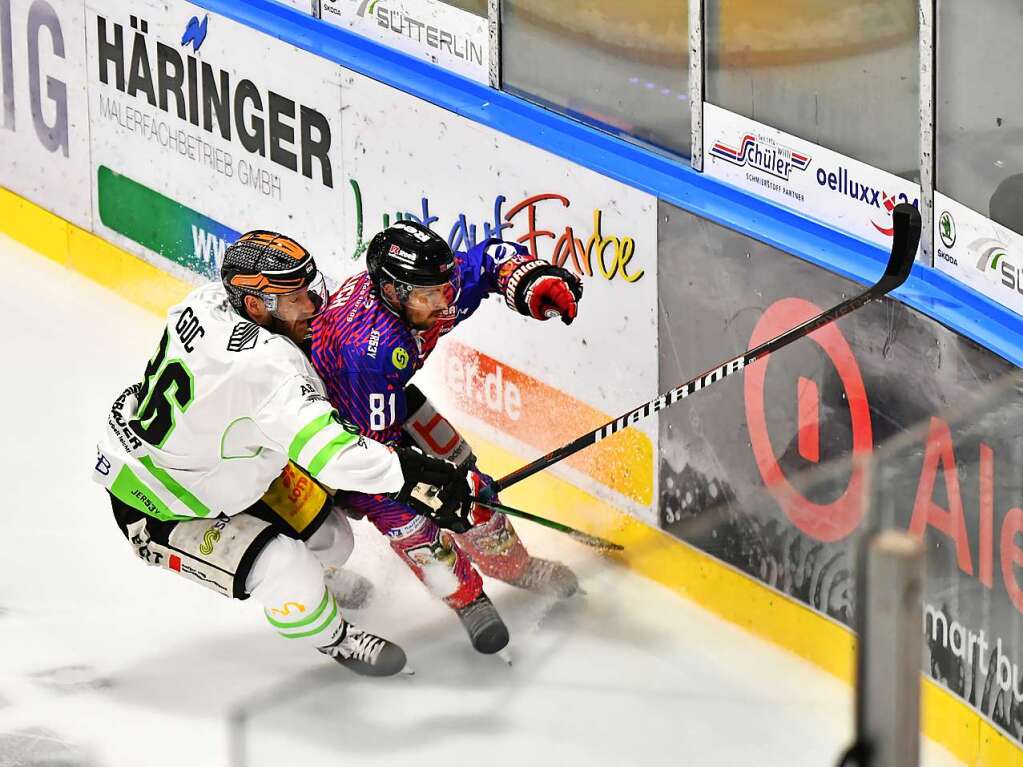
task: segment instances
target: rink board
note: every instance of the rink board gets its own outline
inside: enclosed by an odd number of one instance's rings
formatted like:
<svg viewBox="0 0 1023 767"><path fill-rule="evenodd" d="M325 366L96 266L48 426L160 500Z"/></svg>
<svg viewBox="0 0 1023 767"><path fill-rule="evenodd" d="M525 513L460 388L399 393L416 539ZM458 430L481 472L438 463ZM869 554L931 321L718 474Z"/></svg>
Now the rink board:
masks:
<svg viewBox="0 0 1023 767"><path fill-rule="evenodd" d="M216 273L217 256L240 230L271 225L298 235L337 277L357 270L367 237L389 221L408 216L428 221L455 246L470 245L494 231L526 243L540 257L558 261L585 278L587 307L572 328L531 323L494 304L450 339L430 370L445 406L467 415L488 465L515 467L719 361L724 321L729 352L749 342L758 318L805 280L821 288L801 298L826 303L875 278L885 257L879 249L505 94L494 92L295 13L260 2L163 5L106 0L44 2L29 25L29 2L11 3L14 90L3 99L1 182L0 222L16 238L159 314L198 280ZM563 520L624 541L628 565L849 681L853 646L837 567L810 569L833 603L799 590L774 559L742 559L746 538L726 523L713 543L692 533L691 515L672 499L683 482L705 501L713 488L750 512L763 531L785 524L785 543L799 540L803 557L825 537L851 534L856 526L825 531L800 527L800 513L771 498L760 470L769 450L742 451L750 432L748 383L736 378L661 417L649 419L507 496L527 508L551 508ZM1020 318L976 299L944 272L917 269L893 302L840 325L873 327L851 333L856 360L865 368L887 359L892 348L866 348L857 343L894 323L914 325L927 346L965 358L971 381L990 379L1006 364L956 335L962 333L1017 365L1023 360ZM1013 548L978 535L985 463L962 463L961 452L983 455L979 442L992 447L996 471L1011 451L998 434L963 440L953 423L949 438L966 474L962 488L973 572L959 580L963 555L945 541L942 577L956 592L957 605L930 607L961 627L977 617L955 613L975 598L995 612L1007 648L1019 646L1004 571L1012 572ZM1019 752L978 712L933 683L925 684L927 732L970 763L1006 764ZM780 385L847 417L822 353L807 345L793 382L762 378L760 394ZM164 72L230 82L243 119L183 90L150 87L132 61L145 58L156 71ZM916 368L941 389L914 412L879 399L868 374L864 387L871 405L904 426L957 398L955 371L929 376L925 358ZM800 445L801 411L781 410L762 419L768 446ZM953 653L940 657L939 668L973 678L959 693L983 692L985 679ZM1003 540L1015 487L996 493L991 522ZM670 202L698 214L689 239L672 235ZM840 453L854 441L818 423L820 450ZM956 333L936 331L905 305L937 317ZM712 268L735 269L729 285L707 280ZM779 274L755 301L766 262ZM39 56L41 76L31 80L31 45ZM939 433L924 444L940 455L944 443ZM728 242L734 246L709 258L703 251ZM664 343L692 332L700 342ZM223 12L202 25L206 6ZM728 467L728 477L711 477L720 464ZM636 520L666 528L681 542ZM411 114L419 130L401 129ZM914 349L894 346L899 360ZM828 268L825 278L804 262ZM540 412L539 425L521 413ZM658 299L672 311L659 316ZM838 550L823 561L842 561Z"/></svg>
<svg viewBox="0 0 1023 767"><path fill-rule="evenodd" d="M923 673L1011 733L1019 707L1018 658L1023 657L1023 595L1019 583L1023 553L1017 536L1023 503L1023 444L1018 437L1017 367L900 302L887 299L869 305L750 366L739 376L702 393L700 400L661 414L659 526L675 536L843 626L855 626L857 559L861 536L872 527L908 531L923 538L927 557L923 599ZM660 205L661 248L678 256L662 264L660 304L687 307L685 315L661 323L660 387L668 389L689 372L714 365L717 345L752 349L860 290L854 283L667 204ZM714 272L698 268L709 259Z"/></svg>
<svg viewBox="0 0 1023 767"><path fill-rule="evenodd" d="M636 520L615 507L558 478L542 474L530 482L505 492L506 501L523 507L550 509L550 517L623 543L627 548L618 558L629 567L755 634L787 648L847 682L852 684L856 638L845 626L808 608L804 604L691 545ZM0 188L0 221L4 232L67 267L90 277L128 300L158 315L187 292L191 286L6 190ZM968 764L985 765L1023 764L1019 750L1008 738L938 683L923 677L923 732ZM522 457L471 431L467 432L482 461L499 471L520 466Z"/></svg>

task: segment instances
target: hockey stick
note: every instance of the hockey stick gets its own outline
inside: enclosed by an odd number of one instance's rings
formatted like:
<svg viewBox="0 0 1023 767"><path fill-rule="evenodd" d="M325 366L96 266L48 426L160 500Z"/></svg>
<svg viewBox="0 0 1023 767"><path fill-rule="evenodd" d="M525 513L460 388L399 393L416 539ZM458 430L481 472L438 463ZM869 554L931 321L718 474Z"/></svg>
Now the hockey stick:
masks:
<svg viewBox="0 0 1023 767"><path fill-rule="evenodd" d="M736 372L824 326L885 295L900 286L909 275L915 256L921 233L921 220L919 212L911 203L901 203L893 209L894 234L891 254L884 274L873 286L772 339L704 373L561 447L502 477L489 487L486 496L490 497L499 492L589 446L604 439L660 410L664 409Z"/></svg>
<svg viewBox="0 0 1023 767"><path fill-rule="evenodd" d="M488 508L505 513L507 515L532 521L541 525L567 534L579 542L596 549L612 551L620 551L625 548L621 545L605 539L585 533L569 526L510 507L493 501L473 496L470 500Z"/></svg>

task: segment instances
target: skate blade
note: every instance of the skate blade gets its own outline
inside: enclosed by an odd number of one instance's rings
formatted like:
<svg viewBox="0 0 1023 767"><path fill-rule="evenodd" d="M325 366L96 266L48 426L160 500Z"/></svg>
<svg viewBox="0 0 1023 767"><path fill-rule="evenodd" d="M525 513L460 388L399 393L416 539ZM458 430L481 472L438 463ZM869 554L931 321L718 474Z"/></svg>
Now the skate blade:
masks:
<svg viewBox="0 0 1023 767"><path fill-rule="evenodd" d="M495 653L495 656L499 658L503 661L510 667L513 665L511 654L507 648L505 648Z"/></svg>
<svg viewBox="0 0 1023 767"><path fill-rule="evenodd" d="M415 675L415 669L410 665L406 663L402 670L398 672L397 676L407 677L411 677Z"/></svg>

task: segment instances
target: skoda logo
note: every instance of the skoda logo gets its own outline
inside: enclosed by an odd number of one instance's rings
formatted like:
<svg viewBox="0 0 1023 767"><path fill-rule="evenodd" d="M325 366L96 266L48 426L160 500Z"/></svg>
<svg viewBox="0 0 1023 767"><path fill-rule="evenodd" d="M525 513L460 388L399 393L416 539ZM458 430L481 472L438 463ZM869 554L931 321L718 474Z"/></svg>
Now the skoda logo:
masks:
<svg viewBox="0 0 1023 767"><path fill-rule="evenodd" d="M946 248L952 248L956 240L956 229L954 219L948 211L942 211L939 218L938 225L939 235L942 242Z"/></svg>

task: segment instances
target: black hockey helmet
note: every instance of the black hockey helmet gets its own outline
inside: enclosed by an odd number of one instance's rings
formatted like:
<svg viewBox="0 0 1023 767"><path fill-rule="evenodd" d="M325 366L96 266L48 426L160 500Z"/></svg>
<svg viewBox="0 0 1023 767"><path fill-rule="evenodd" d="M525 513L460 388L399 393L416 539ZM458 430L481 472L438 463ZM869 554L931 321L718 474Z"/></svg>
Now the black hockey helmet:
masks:
<svg viewBox="0 0 1023 767"><path fill-rule="evenodd" d="M379 294L383 295L382 285L388 283L393 284L399 299L404 304L408 300L414 288L427 288L451 285L449 301L454 304L460 290L460 278L454 254L444 239L427 227L413 220L398 222L374 236L367 249L367 270Z"/></svg>
<svg viewBox="0 0 1023 767"><path fill-rule="evenodd" d="M318 271L312 255L295 240L279 233L261 230L255 230L246 233L226 249L221 270L221 277L231 303L236 312L247 317L244 305L244 295L252 295L262 299L268 311L276 316L279 296L307 288L317 314L326 303L327 291L323 276Z"/></svg>

